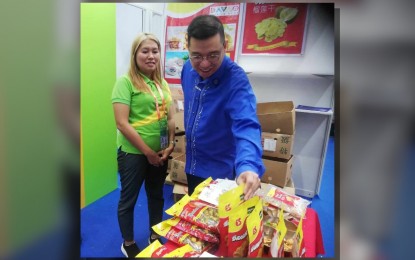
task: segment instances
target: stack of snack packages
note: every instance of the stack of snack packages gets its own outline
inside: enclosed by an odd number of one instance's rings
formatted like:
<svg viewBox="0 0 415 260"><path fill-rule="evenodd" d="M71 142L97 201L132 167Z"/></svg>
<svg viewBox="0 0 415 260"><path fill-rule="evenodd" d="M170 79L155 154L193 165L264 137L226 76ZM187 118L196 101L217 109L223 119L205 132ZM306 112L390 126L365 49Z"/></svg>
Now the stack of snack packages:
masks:
<svg viewBox="0 0 415 260"><path fill-rule="evenodd" d="M219 220L217 207L204 201L197 199L202 190L212 182L212 178L209 178L196 187L194 193L190 196L186 194L176 203L165 212L173 217L166 220L152 227L155 232L170 241L175 243L177 247L173 248L163 245L156 241L142 251L136 257L199 257L202 253L206 251L210 253L216 251L219 243L219 237L218 224Z"/></svg>
<svg viewBox="0 0 415 260"><path fill-rule="evenodd" d="M216 255L226 257L262 257L263 253L263 212L262 201L258 195L248 200L244 201L243 185L222 194L219 198L219 203L218 207L219 215L220 245Z"/></svg>
<svg viewBox="0 0 415 260"><path fill-rule="evenodd" d="M278 257L305 257L305 250L303 238L303 228L302 224L306 213L306 210L310 202L298 196L289 194L279 187L268 184L257 191L256 194L263 199L263 212L264 216L263 220L264 234L264 248L267 252L267 256Z"/></svg>
<svg viewBox="0 0 415 260"><path fill-rule="evenodd" d="M270 256L275 257L303 257L305 253L302 229L302 220L309 202L297 196L288 194L280 188L271 184L257 191L252 198L244 201L244 185L238 185L233 181L216 182L209 178L196 188L191 196L186 195L165 212L173 217L152 227L154 231L168 240L177 244L174 248L163 245L156 241L142 251L137 257L198 257L205 252L221 257L248 257L253 258Z"/></svg>
<svg viewBox="0 0 415 260"><path fill-rule="evenodd" d="M279 187L271 184L267 184L257 191L254 197L248 200L244 201L243 185L237 187L222 194L219 198L218 210L219 218L220 243L215 255L223 257L247 257L251 258L262 257L305 257L305 249L303 241L303 232L302 223L305 216L306 210L310 202L295 195L289 194Z"/></svg>

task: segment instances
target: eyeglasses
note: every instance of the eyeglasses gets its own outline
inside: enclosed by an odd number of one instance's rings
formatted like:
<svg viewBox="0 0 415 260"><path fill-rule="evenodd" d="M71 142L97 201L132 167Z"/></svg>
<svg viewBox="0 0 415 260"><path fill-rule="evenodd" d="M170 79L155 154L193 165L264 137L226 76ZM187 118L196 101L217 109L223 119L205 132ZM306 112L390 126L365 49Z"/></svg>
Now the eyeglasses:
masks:
<svg viewBox="0 0 415 260"><path fill-rule="evenodd" d="M214 63L218 61L221 54L219 53L212 53L205 56L204 56L198 54L189 56L193 63L199 63L203 61L205 59L211 63Z"/></svg>

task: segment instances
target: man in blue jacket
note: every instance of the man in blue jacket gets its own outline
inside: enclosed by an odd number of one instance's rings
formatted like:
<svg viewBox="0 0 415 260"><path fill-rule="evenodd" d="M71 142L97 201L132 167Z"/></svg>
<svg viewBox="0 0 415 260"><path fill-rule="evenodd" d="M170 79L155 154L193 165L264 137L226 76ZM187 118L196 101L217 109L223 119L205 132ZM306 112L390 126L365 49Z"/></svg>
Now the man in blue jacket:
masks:
<svg viewBox="0 0 415 260"><path fill-rule="evenodd" d="M189 59L182 68L181 81L184 94L184 115L186 139L186 163L185 170L187 175L189 194L193 193L194 188L201 182L210 176L214 179L221 178L236 179L238 184L245 183L245 199L249 199L260 186L260 179L265 169L262 161L261 128L256 113L256 99L249 81L243 69L226 56L226 46L223 23L214 15L202 15L193 19L187 30L187 41L189 53Z"/></svg>

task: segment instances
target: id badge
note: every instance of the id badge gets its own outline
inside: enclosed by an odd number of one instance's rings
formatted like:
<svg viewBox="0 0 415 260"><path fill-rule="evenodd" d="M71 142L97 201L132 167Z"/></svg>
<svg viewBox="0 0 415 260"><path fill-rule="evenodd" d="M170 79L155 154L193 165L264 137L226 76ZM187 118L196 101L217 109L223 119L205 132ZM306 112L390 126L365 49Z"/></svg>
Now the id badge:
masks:
<svg viewBox="0 0 415 260"><path fill-rule="evenodd" d="M165 121L160 121L160 145L161 149L163 149L167 148L168 144L167 127L167 125Z"/></svg>

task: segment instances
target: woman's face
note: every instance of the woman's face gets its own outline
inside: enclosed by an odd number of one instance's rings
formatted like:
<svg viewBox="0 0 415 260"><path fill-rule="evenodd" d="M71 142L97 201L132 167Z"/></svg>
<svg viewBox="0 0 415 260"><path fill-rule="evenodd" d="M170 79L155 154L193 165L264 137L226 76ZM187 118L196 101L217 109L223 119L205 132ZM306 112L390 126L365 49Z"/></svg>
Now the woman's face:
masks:
<svg viewBox="0 0 415 260"><path fill-rule="evenodd" d="M136 56L136 62L140 71L145 75L150 78L152 73L156 70L157 66L157 65L160 61L160 51L156 42L148 39L143 41L140 47L137 51Z"/></svg>

